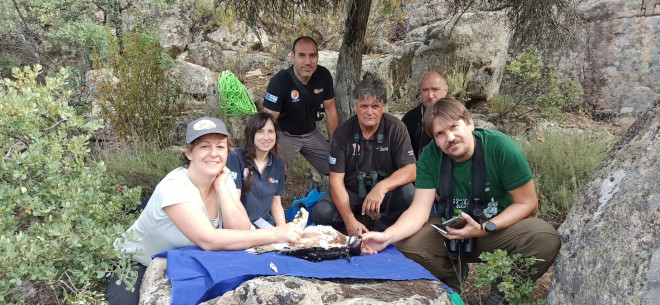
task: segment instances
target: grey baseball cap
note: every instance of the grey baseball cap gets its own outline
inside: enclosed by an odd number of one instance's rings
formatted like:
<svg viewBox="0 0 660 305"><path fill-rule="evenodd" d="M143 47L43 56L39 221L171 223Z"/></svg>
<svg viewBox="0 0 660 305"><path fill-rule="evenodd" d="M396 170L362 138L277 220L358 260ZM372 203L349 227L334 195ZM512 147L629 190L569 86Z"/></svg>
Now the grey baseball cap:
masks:
<svg viewBox="0 0 660 305"><path fill-rule="evenodd" d="M198 138L204 135L214 133L221 134L226 136L230 136L224 124L220 119L209 117L202 117L188 124L186 134L186 143L190 144L192 142Z"/></svg>

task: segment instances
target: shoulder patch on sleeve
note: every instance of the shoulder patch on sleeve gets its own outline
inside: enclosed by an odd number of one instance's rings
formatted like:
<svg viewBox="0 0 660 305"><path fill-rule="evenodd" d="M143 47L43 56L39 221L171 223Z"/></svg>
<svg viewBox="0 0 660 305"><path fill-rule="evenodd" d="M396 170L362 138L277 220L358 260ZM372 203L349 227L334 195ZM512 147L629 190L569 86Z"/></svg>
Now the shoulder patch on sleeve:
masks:
<svg viewBox="0 0 660 305"><path fill-rule="evenodd" d="M335 165L337 160L335 157L329 156L328 155L328 160L330 164Z"/></svg>
<svg viewBox="0 0 660 305"><path fill-rule="evenodd" d="M266 91L265 98L265 99L274 103L276 103L278 99L278 97L267 92Z"/></svg>

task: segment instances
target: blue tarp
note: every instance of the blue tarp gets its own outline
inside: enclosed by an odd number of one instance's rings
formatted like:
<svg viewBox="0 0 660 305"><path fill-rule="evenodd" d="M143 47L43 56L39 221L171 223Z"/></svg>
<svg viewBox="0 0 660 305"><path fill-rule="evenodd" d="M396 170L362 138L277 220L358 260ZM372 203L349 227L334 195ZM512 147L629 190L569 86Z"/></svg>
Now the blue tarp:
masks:
<svg viewBox="0 0 660 305"><path fill-rule="evenodd" d="M334 278L407 280L423 279L437 280L434 276L420 265L408 259L391 245L378 254L352 257L351 263L344 259L340 259L317 262L312 262L278 253L267 253L256 255L243 251L204 251L195 246L162 252L153 257L167 257L167 277L172 283L172 304L176 305L185 304L196 304L210 300L236 288L243 282L258 276L283 275L323 279ZM275 265L278 273L270 268L271 262Z"/></svg>
<svg viewBox="0 0 660 305"><path fill-rule="evenodd" d="M325 192L320 192L314 187L308 194L305 198L299 199L293 201L290 208L285 211L285 216L288 221L293 221L297 213L300 209L300 205L304 205L311 216L314 205L325 195ZM307 226L311 226L315 225L310 216L308 220Z"/></svg>

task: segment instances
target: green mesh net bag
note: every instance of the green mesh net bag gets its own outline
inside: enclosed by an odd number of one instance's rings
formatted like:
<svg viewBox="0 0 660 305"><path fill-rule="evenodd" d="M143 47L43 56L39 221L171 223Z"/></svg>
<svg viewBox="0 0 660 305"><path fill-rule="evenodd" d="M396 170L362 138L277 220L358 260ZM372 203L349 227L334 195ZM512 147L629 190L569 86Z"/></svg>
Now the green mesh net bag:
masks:
<svg viewBox="0 0 660 305"><path fill-rule="evenodd" d="M250 115L256 113L257 111L255 104L251 99L245 87L231 71L225 70L218 76L218 84L219 102L221 107L227 110L227 115Z"/></svg>

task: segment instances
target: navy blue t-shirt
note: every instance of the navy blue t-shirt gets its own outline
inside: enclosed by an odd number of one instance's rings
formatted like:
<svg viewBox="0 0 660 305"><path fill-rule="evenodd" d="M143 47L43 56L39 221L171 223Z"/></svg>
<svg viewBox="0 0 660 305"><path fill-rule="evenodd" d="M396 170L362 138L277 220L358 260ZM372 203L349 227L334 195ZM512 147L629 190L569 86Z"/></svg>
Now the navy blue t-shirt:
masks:
<svg viewBox="0 0 660 305"><path fill-rule="evenodd" d="M245 192L243 187L247 178L248 170L246 167L243 155L245 148L237 148L228 155L227 166L231 171L230 176L235 182L237 189L241 189L241 200L248 214L250 221L253 222L261 218L275 226L273 217L270 213L272 201L275 196L283 196L285 192L285 177L284 162L281 158L277 158L271 153L269 153L269 159L264 171L260 174L255 163L251 169L253 177L249 194Z"/></svg>
<svg viewBox="0 0 660 305"><path fill-rule="evenodd" d="M288 69L279 71L270 81L262 105L266 108L273 111L279 112L278 121L280 129L293 135L300 135L309 133L316 129L316 117L317 112L325 100L329 100L335 97L333 82L331 74L325 67L318 65L316 70L312 75L309 81L304 87L309 94L305 95L298 91L293 79L294 75L292 66Z"/></svg>

